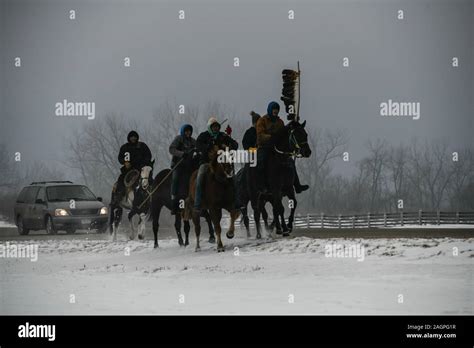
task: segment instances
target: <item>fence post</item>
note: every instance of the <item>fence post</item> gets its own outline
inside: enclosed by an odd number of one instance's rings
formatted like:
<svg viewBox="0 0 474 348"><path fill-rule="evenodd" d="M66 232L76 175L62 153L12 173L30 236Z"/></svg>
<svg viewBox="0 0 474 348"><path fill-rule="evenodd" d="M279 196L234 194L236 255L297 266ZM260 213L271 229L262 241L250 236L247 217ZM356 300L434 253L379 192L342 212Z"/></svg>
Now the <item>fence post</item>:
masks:
<svg viewBox="0 0 474 348"><path fill-rule="evenodd" d="M321 213L321 228L324 228L324 213Z"/></svg>
<svg viewBox="0 0 474 348"><path fill-rule="evenodd" d="M383 217L384 215L384 227L386 227L387 217L387 215L385 211Z"/></svg>
<svg viewBox="0 0 474 348"><path fill-rule="evenodd" d="M338 228L341 228L341 214L339 214L338 217Z"/></svg>
<svg viewBox="0 0 474 348"><path fill-rule="evenodd" d="M370 214L371 216L370 211L367 216L368 220L368 228L370 228Z"/></svg>
<svg viewBox="0 0 474 348"><path fill-rule="evenodd" d="M440 212L438 209L437 214L437 225L440 225Z"/></svg>
<svg viewBox="0 0 474 348"><path fill-rule="evenodd" d="M459 224L459 210L458 212L457 210L456 215L457 224Z"/></svg>
<svg viewBox="0 0 474 348"><path fill-rule="evenodd" d="M307 228L310 228L310 215L308 212L307 217Z"/></svg>
<svg viewBox="0 0 474 348"><path fill-rule="evenodd" d="M419 225L422 225L422 212L421 208L418 212L419 218Z"/></svg>
<svg viewBox="0 0 474 348"><path fill-rule="evenodd" d="M401 226L404 226L403 214L403 210L402 212L401 210L400 217Z"/></svg>

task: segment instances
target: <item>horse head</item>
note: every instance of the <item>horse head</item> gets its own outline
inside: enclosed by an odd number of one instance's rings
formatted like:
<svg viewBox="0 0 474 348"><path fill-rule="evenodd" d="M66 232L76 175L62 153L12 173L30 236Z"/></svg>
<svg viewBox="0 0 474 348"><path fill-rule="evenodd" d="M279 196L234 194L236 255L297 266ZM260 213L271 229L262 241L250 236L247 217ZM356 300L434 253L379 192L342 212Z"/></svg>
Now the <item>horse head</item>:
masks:
<svg viewBox="0 0 474 348"><path fill-rule="evenodd" d="M234 164L230 156L229 157L228 147L214 145L210 151L209 154L211 172L215 175L217 179L221 179L223 180L232 178L234 175Z"/></svg>
<svg viewBox="0 0 474 348"><path fill-rule="evenodd" d="M298 120L294 120L286 125L288 132L288 139L290 150L295 153L297 157L303 157L308 158L311 154L311 150L308 143L308 135L305 129L306 121L300 124Z"/></svg>
<svg viewBox="0 0 474 348"><path fill-rule="evenodd" d="M152 170L153 169L152 166L143 166L141 170L140 177L140 187L145 190L147 190L150 184L150 178Z"/></svg>

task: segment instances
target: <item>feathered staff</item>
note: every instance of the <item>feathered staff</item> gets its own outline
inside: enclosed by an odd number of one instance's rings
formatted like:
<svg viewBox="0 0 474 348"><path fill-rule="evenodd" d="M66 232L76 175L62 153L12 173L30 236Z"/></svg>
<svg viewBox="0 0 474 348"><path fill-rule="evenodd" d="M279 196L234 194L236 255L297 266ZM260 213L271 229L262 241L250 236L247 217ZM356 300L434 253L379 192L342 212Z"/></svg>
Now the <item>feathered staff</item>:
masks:
<svg viewBox="0 0 474 348"><path fill-rule="evenodd" d="M282 92L282 96L280 99L284 102L288 120L294 120L299 121L300 94L301 74L298 60L297 66L297 70L285 69L282 71L283 85Z"/></svg>

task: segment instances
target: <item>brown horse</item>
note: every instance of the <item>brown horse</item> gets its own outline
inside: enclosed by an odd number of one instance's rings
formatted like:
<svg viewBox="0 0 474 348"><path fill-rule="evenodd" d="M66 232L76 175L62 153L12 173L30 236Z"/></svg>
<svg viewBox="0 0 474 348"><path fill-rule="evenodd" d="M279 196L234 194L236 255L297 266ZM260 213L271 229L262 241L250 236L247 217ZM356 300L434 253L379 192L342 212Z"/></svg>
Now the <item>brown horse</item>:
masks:
<svg viewBox="0 0 474 348"><path fill-rule="evenodd" d="M205 176L203 184L203 194L201 207L208 210L212 221L217 239L217 252L224 252L224 247L221 238L221 228L220 223L222 216L222 209L227 210L230 214L231 219L229 229L226 234L229 239L234 238L235 220L239 217L240 212L235 205L235 198L233 177L234 175L234 168L233 163L218 160L219 156L219 148L215 145L209 154L210 163L208 171ZM192 216L196 237L196 251L200 251L200 242L199 238L201 229L199 216L191 210L194 204L197 173L197 170L192 175L190 180L189 195L186 202L187 217Z"/></svg>

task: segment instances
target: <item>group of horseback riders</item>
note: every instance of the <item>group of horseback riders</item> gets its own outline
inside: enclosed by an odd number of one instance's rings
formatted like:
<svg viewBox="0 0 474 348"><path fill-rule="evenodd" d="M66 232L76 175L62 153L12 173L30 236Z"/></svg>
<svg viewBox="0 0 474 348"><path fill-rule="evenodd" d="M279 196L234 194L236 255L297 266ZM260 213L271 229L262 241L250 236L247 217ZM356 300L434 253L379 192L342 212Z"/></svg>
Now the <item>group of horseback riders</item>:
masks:
<svg viewBox="0 0 474 348"><path fill-rule="evenodd" d="M171 164L172 172L171 196L172 200L172 214L176 214L179 209L179 199L183 197L180 193L180 179L183 186L188 184L189 180L182 180L182 178L189 178L194 171L198 168L195 192L194 209L195 213L201 214L201 206L203 190L203 183L205 176L209 169L209 153L215 146L232 150L237 150L239 145L231 136L233 130L228 125L223 133L221 129L221 125L215 117L211 117L208 121L206 130L200 133L196 140L193 136L193 127L189 124L185 124L181 127L180 132L174 139L169 147L169 152L172 156ZM279 117L280 105L275 101L268 103L267 112L263 117L251 111L252 125L245 133L242 142L244 150L257 151L257 190L264 194L268 191L265 170L270 153L273 149L271 139L278 131L285 127L284 121ZM153 166L152 155L148 146L143 142L139 141L139 134L135 131L131 131L127 137L127 143L121 146L118 157L118 161L122 165L120 175L114 187L112 195L112 204L118 204L125 195L128 181L133 181L133 179L127 180L131 172L138 173L145 166ZM291 165L294 171L294 188L296 193L300 193L308 189L308 185L302 185L298 177L293 159ZM187 187L183 190L187 193Z"/></svg>

